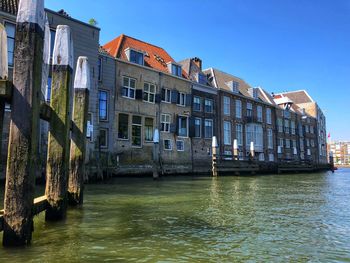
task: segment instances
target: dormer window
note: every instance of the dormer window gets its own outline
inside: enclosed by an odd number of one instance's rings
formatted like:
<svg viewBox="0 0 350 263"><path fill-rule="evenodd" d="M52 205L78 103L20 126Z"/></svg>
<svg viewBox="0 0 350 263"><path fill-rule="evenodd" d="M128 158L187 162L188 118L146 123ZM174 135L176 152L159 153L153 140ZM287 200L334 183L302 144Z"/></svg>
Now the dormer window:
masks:
<svg viewBox="0 0 350 263"><path fill-rule="evenodd" d="M237 93L239 93L239 83L235 81L229 81L227 84L232 92Z"/></svg>
<svg viewBox="0 0 350 263"><path fill-rule="evenodd" d="M257 100L258 98L258 89L256 88L250 88L249 91L250 95L255 99Z"/></svg>
<svg viewBox="0 0 350 263"><path fill-rule="evenodd" d="M168 65L168 69L170 73L171 71L171 74L179 77L182 77L182 66L178 64L172 63L174 62L169 62Z"/></svg>
<svg viewBox="0 0 350 263"><path fill-rule="evenodd" d="M128 49L125 50L127 57L128 58L130 62L135 63L140 65L144 65L144 53L133 49L128 48Z"/></svg>
<svg viewBox="0 0 350 263"><path fill-rule="evenodd" d="M197 73L197 77L198 83L205 85L207 85L207 76L205 74L201 73Z"/></svg>

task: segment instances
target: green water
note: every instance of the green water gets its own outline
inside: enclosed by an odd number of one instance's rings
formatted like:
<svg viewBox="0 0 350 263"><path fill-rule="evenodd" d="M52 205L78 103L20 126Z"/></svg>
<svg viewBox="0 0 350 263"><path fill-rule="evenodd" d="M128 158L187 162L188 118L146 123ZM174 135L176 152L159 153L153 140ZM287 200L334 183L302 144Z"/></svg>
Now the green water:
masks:
<svg viewBox="0 0 350 263"><path fill-rule="evenodd" d="M215 179L208 177L167 177L155 182L151 178L115 179L107 183L87 186L84 207L76 210L70 209L65 222L46 224L42 215L35 218L35 229L32 246L22 249L3 249L0 243L0 262L167 262L350 262L350 170L340 170L335 173L278 175L246 177L222 177Z"/></svg>

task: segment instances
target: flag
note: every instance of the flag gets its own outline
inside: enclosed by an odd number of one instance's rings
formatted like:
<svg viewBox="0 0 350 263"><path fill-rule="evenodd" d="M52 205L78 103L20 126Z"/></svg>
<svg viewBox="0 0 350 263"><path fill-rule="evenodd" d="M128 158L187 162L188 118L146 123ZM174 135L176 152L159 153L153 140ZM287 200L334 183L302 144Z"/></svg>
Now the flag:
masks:
<svg viewBox="0 0 350 263"><path fill-rule="evenodd" d="M328 134L328 138L332 137L331 136L329 132Z"/></svg>

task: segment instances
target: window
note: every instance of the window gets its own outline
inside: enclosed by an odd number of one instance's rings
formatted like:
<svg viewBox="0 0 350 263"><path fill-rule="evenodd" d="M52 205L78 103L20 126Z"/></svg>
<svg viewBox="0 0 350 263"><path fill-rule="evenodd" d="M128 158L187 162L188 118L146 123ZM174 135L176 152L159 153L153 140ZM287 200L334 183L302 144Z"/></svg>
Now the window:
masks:
<svg viewBox="0 0 350 263"><path fill-rule="evenodd" d="M171 101L171 90L163 88L162 89L162 101L165 102L170 103Z"/></svg>
<svg viewBox="0 0 350 263"><path fill-rule="evenodd" d="M266 120L267 124L272 124L272 115L271 110L272 109L268 108L266 110Z"/></svg>
<svg viewBox="0 0 350 263"><path fill-rule="evenodd" d="M286 118L290 118L291 114L289 110L285 109L287 110L284 110L284 117Z"/></svg>
<svg viewBox="0 0 350 263"><path fill-rule="evenodd" d="M172 150L172 141L168 139L167 139L165 140L164 141L164 149L167 150Z"/></svg>
<svg viewBox="0 0 350 263"><path fill-rule="evenodd" d="M291 123L291 134L295 135L296 133L295 126L296 128L295 123L295 121L291 121L290 125Z"/></svg>
<svg viewBox="0 0 350 263"><path fill-rule="evenodd" d="M201 84L206 85L207 83L207 77L206 75L202 73L198 73L198 82Z"/></svg>
<svg viewBox="0 0 350 263"><path fill-rule="evenodd" d="M201 111L201 98L196 96L194 96L193 101L193 110L196 111Z"/></svg>
<svg viewBox="0 0 350 263"><path fill-rule="evenodd" d="M176 143L177 151L184 151L184 141L180 140L177 140Z"/></svg>
<svg viewBox="0 0 350 263"><path fill-rule="evenodd" d="M103 61L102 57L99 57L98 60L98 81L102 81L102 65Z"/></svg>
<svg viewBox="0 0 350 263"><path fill-rule="evenodd" d="M171 65L171 73L176 76L181 77L182 75L182 67L180 65L172 64Z"/></svg>
<svg viewBox="0 0 350 263"><path fill-rule="evenodd" d="M204 132L205 138L210 138L210 140L213 136L213 120L206 119L205 121L205 125L204 126L205 130Z"/></svg>
<svg viewBox="0 0 350 263"><path fill-rule="evenodd" d="M242 114L242 104L240 100L236 100L236 118L241 118Z"/></svg>
<svg viewBox="0 0 350 263"><path fill-rule="evenodd" d="M246 146L249 150L250 144L252 142L254 142L255 150L258 151L262 151L263 149L263 130L261 125L260 124L256 124L250 123L246 125Z"/></svg>
<svg viewBox="0 0 350 263"><path fill-rule="evenodd" d="M121 139L128 139L128 132L129 122L128 124L129 116L126 114L119 113L118 128L118 138Z"/></svg>
<svg viewBox="0 0 350 263"><path fill-rule="evenodd" d="M267 129L268 137L267 136L268 142L268 149L273 149L273 133L272 129Z"/></svg>
<svg viewBox="0 0 350 263"><path fill-rule="evenodd" d="M278 132L283 133L283 126L282 122L283 122L281 118L278 118L277 120Z"/></svg>
<svg viewBox="0 0 350 263"><path fill-rule="evenodd" d="M284 125L285 133L289 134L290 133L289 124L289 120L284 119L286 120L284 120Z"/></svg>
<svg viewBox="0 0 350 263"><path fill-rule="evenodd" d="M302 136L303 136L303 128L301 124L298 125L299 131L299 135Z"/></svg>
<svg viewBox="0 0 350 263"><path fill-rule="evenodd" d="M100 129L99 134L99 147L102 148L107 148L108 146L108 130L106 129Z"/></svg>
<svg viewBox="0 0 350 263"><path fill-rule="evenodd" d="M123 83L122 92L122 96L125 97L133 99L135 99L135 98L136 80L132 78L127 77L123 77Z"/></svg>
<svg viewBox="0 0 350 263"><path fill-rule="evenodd" d="M179 116L178 119L178 135L182 137L188 137L188 117L183 116Z"/></svg>
<svg viewBox="0 0 350 263"><path fill-rule="evenodd" d="M314 139L311 139L310 141L311 147L315 147L315 143Z"/></svg>
<svg viewBox="0 0 350 263"><path fill-rule="evenodd" d="M161 131L166 132L170 132L170 128L171 118L170 114L162 114L161 117Z"/></svg>
<svg viewBox="0 0 350 263"><path fill-rule="evenodd" d="M87 128L86 137L90 139L89 140L91 143L93 140L93 117L92 113L88 113L87 124Z"/></svg>
<svg viewBox="0 0 350 263"><path fill-rule="evenodd" d="M284 145L284 141L283 138L279 138L278 141L278 146L282 147L283 149Z"/></svg>
<svg viewBox="0 0 350 263"><path fill-rule="evenodd" d="M313 134L314 134L314 130L313 126L310 126L310 133Z"/></svg>
<svg viewBox="0 0 350 263"><path fill-rule="evenodd" d="M224 144L227 145L231 145L231 123L227 121L224 121Z"/></svg>
<svg viewBox="0 0 350 263"><path fill-rule="evenodd" d="M145 118L144 135L145 133L145 141L150 142L154 141L153 140L153 118Z"/></svg>
<svg viewBox="0 0 350 263"><path fill-rule="evenodd" d="M247 103L246 114L247 117L252 117L252 104L251 103Z"/></svg>
<svg viewBox="0 0 350 263"><path fill-rule="evenodd" d="M5 27L7 35L7 39L8 57L8 64L9 66L13 66L14 64L14 55L15 43L15 39L16 25L11 23L5 22Z"/></svg>
<svg viewBox="0 0 350 263"><path fill-rule="evenodd" d="M186 104L186 95L185 93L179 92L177 99L177 105L181 106L185 106Z"/></svg>
<svg viewBox="0 0 350 263"><path fill-rule="evenodd" d="M285 148L290 148L290 139L285 139Z"/></svg>
<svg viewBox="0 0 350 263"><path fill-rule="evenodd" d="M264 153L260 153L258 157L259 159L259 161L265 161L265 158Z"/></svg>
<svg viewBox="0 0 350 263"><path fill-rule="evenodd" d="M292 140L292 147L295 148L297 147L296 142L296 140Z"/></svg>
<svg viewBox="0 0 350 263"><path fill-rule="evenodd" d="M242 124L236 124L236 134L237 144L240 146L244 145L243 144L243 128Z"/></svg>
<svg viewBox="0 0 350 263"><path fill-rule="evenodd" d="M303 151L304 151L304 141L301 137L300 142L300 150Z"/></svg>
<svg viewBox="0 0 350 263"><path fill-rule="evenodd" d="M106 121L108 118L108 92L106 91L99 90L99 120Z"/></svg>
<svg viewBox="0 0 350 263"><path fill-rule="evenodd" d="M156 89L155 85L148 83L144 83L143 98L144 101L146 102L155 103L155 97Z"/></svg>
<svg viewBox="0 0 350 263"><path fill-rule="evenodd" d="M275 154L271 153L269 155L269 162L273 162L274 160L274 155Z"/></svg>
<svg viewBox="0 0 350 263"><path fill-rule="evenodd" d="M195 136L193 137L200 138L201 138L201 121L203 121L199 118L195 118L194 124L195 128Z"/></svg>
<svg viewBox="0 0 350 263"><path fill-rule="evenodd" d="M305 132L308 133L309 133L310 129L309 131L309 126L307 125L305 125Z"/></svg>
<svg viewBox="0 0 350 263"><path fill-rule="evenodd" d="M262 106L257 106L257 120L258 122L262 122L263 121L263 117Z"/></svg>
<svg viewBox="0 0 350 263"><path fill-rule="evenodd" d="M205 112L208 113L212 113L213 111L213 100L207 99L205 99Z"/></svg>
<svg viewBox="0 0 350 263"><path fill-rule="evenodd" d="M144 54L141 52L140 52L133 50L129 50L130 53L129 54L130 58L129 56L129 61L140 65L144 65Z"/></svg>
<svg viewBox="0 0 350 263"><path fill-rule="evenodd" d="M224 115L228 115L229 117L230 113L230 98L225 96L223 98L223 111Z"/></svg>
<svg viewBox="0 0 350 263"><path fill-rule="evenodd" d="M235 81L229 81L227 84L232 92L237 93L239 92L239 83Z"/></svg>
<svg viewBox="0 0 350 263"><path fill-rule="evenodd" d="M142 120L141 116L132 116L132 146L140 147L141 145L141 136Z"/></svg>

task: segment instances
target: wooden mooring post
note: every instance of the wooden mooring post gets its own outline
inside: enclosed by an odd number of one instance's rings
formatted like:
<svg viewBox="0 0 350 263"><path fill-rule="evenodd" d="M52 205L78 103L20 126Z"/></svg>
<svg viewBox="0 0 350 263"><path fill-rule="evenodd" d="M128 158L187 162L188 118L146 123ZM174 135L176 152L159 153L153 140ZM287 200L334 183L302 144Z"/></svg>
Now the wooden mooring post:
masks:
<svg viewBox="0 0 350 263"><path fill-rule="evenodd" d="M214 177L218 176L217 161L217 154L218 144L216 136L213 136L212 141L212 176L214 176Z"/></svg>
<svg viewBox="0 0 350 263"><path fill-rule="evenodd" d="M66 216L69 160L70 140L69 136L70 130L70 99L71 77L73 70L73 53L71 32L69 26L59 25L56 31L56 36L53 54L53 67L50 106L51 106L51 114L48 141L48 151L46 177L46 189L45 193L47 197L49 205L46 211L46 220L53 221L62 219Z"/></svg>
<svg viewBox="0 0 350 263"><path fill-rule="evenodd" d="M159 178L160 163L159 154L159 130L157 129L156 128L154 132L153 145L153 179L156 180Z"/></svg>
<svg viewBox="0 0 350 263"><path fill-rule="evenodd" d="M87 57L79 57L78 59L74 84L74 96L73 109L72 130L72 134L70 150L70 167L68 183L68 200L70 205L78 205L83 203L84 178L85 176L85 154L86 142L87 120L89 101L90 79L90 69Z"/></svg>
<svg viewBox="0 0 350 263"><path fill-rule="evenodd" d="M20 0L19 5L17 19L14 59L13 93L11 102L12 106L7 164L3 222L4 231L3 238L3 246L17 246L29 244L32 238L33 222L33 213L32 209L34 198L35 176L37 168L39 125L40 88L41 84L45 13L43 0Z"/></svg>

